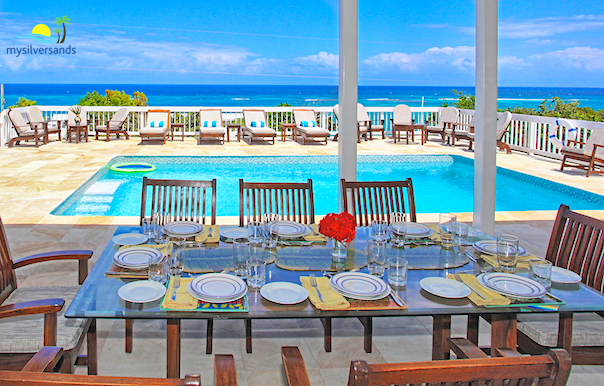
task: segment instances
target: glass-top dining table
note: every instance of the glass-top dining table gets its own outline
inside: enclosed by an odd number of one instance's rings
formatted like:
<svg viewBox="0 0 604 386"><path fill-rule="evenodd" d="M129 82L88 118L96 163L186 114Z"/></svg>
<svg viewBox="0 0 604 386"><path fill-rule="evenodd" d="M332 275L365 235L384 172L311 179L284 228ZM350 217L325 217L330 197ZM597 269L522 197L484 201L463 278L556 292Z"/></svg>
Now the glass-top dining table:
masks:
<svg viewBox="0 0 604 386"><path fill-rule="evenodd" d="M408 305L407 309L355 310L333 310L325 311L315 308L308 299L298 304L288 305L277 304L263 298L259 291L248 291L249 312L164 311L160 307L160 300L144 304L127 302L118 297L118 289L133 280L107 276L106 273L112 265L114 255L120 246L110 241L64 315L68 318L82 318L99 319L165 319L167 323L167 377L172 378L180 377L180 324L182 319L245 319L250 321L256 319L319 318L323 320L346 317L362 318L381 317L430 316L434 319L432 359L446 359L450 355L446 341L450 334L451 316L479 314L489 317L491 325L491 348L516 348L516 314L527 312L555 312L572 317L572 312L591 312L604 311L604 296L583 284L553 285L549 292L563 302L557 310L509 306L492 308L478 307L472 304L468 298L450 299L432 295L421 288L420 281L427 277L445 277L456 272L480 273L484 263L476 263L465 255L437 245L407 245L403 248L391 248L388 253L403 256L410 262L406 288L392 290ZM318 277L323 276L325 270L308 271L283 269L278 259L302 259L317 252L329 253L330 245L278 247L274 252L269 252L276 261L266 265L266 283L284 281L300 284L300 277L313 273ZM370 230L361 226L357 231L356 239L349 245L349 256L353 255L360 267L360 272L368 272L362 261ZM218 245L208 249L214 255L232 257L232 244L221 241ZM141 231L139 226L119 226L114 235ZM474 238L469 238L468 242L491 238L485 234ZM387 283L388 269L383 277ZM96 330L92 328L90 333L94 334Z"/></svg>

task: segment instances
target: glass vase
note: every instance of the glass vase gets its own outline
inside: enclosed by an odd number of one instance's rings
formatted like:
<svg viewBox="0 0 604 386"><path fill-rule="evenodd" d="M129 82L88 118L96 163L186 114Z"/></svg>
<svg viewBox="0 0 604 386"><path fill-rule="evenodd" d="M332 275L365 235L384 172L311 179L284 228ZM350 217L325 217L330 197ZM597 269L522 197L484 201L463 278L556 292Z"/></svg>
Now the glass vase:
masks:
<svg viewBox="0 0 604 386"><path fill-rule="evenodd" d="M342 261L346 260L347 254L347 244L343 242L334 239L333 242L332 256L332 260L337 261Z"/></svg>

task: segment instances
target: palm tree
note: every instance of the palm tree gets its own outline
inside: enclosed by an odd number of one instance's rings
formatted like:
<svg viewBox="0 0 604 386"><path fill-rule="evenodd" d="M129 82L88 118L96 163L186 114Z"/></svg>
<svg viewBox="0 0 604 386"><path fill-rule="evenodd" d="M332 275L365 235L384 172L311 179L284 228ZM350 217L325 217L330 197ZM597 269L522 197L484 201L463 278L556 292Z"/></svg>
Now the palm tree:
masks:
<svg viewBox="0 0 604 386"><path fill-rule="evenodd" d="M56 28L52 31L55 33L57 33L58 37L57 42L56 41L57 45L60 41L61 37L60 32L61 30L58 28Z"/></svg>
<svg viewBox="0 0 604 386"><path fill-rule="evenodd" d="M67 16L62 16L64 17L60 18L59 17L55 19L55 24L60 25L62 24L63 28L63 36L60 42L57 43L62 43L65 41L66 35L66 29L65 24L69 24L70 20L71 21Z"/></svg>

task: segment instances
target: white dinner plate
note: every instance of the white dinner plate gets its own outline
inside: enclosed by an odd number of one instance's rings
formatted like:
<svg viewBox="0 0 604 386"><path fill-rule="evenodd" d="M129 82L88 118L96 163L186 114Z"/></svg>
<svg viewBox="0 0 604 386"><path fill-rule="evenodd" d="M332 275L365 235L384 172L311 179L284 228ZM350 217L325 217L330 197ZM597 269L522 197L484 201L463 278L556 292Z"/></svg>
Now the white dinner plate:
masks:
<svg viewBox="0 0 604 386"><path fill-rule="evenodd" d="M138 246L120 250L114 254L113 260L116 265L125 268L143 268L148 267L150 261L162 258L163 254L158 249L147 247L138 247Z"/></svg>
<svg viewBox="0 0 604 386"><path fill-rule="evenodd" d="M224 238L232 240L239 238L248 238L249 234L248 229L244 227L220 227L219 231L219 235Z"/></svg>
<svg viewBox="0 0 604 386"><path fill-rule="evenodd" d="M519 275L507 273L493 272L488 273L480 274L477 278L479 283L487 288L499 293L517 298L529 299L542 297L548 291L539 283Z"/></svg>
<svg viewBox="0 0 604 386"><path fill-rule="evenodd" d="M242 293L236 296L229 298L213 298L202 296L197 293L191 288L191 283L193 282L190 282L187 286L187 292L196 299L211 303L227 303L232 301L237 300L243 297L247 294L247 288L246 286L246 290Z"/></svg>
<svg viewBox="0 0 604 386"><path fill-rule="evenodd" d="M166 286L154 281L145 280L143 281L138 281L129 283L119 288L118 293L119 297L127 301L135 303L145 303L154 301L160 299L166 292Z"/></svg>
<svg viewBox="0 0 604 386"><path fill-rule="evenodd" d="M425 225L411 222L407 222L406 233L406 238L419 238L428 237L434 233L432 229Z"/></svg>
<svg viewBox="0 0 604 386"><path fill-rule="evenodd" d="M203 225L197 222L189 221L175 221L163 227L163 231L166 233L173 236L178 236L185 237L197 235L203 231Z"/></svg>
<svg viewBox="0 0 604 386"><path fill-rule="evenodd" d="M572 271L559 267L553 266L551 274L551 280L553 283L568 284L581 283L581 276Z"/></svg>
<svg viewBox="0 0 604 386"><path fill-rule="evenodd" d="M126 233L124 234L120 234L113 237L112 240L115 244L122 245L138 245L143 243L148 240L148 236L143 234L137 233Z"/></svg>
<svg viewBox="0 0 604 386"><path fill-rule="evenodd" d="M365 296L352 294L341 291L336 288L332 286L331 285L331 289L337 293L345 297L358 300L365 300L369 301L374 300L378 300L386 297L390 295L392 289L388 286L386 290L386 291L381 294L373 296Z"/></svg>
<svg viewBox="0 0 604 386"><path fill-rule="evenodd" d="M286 238L293 238L302 237L310 233L310 229L305 225L297 222L284 220L280 220L269 223L269 227L278 225L279 229L278 233L279 237Z"/></svg>
<svg viewBox="0 0 604 386"><path fill-rule="evenodd" d="M440 277L426 277L420 281L420 286L426 291L434 295L445 298L463 298L469 295L471 292L470 288L466 285L457 281L451 279Z"/></svg>
<svg viewBox="0 0 604 386"><path fill-rule="evenodd" d="M260 292L264 298L272 302L280 304L294 304L299 303L308 298L309 293L305 288L297 284L286 282L272 282L261 287Z"/></svg>
<svg viewBox="0 0 604 386"><path fill-rule="evenodd" d="M478 229L472 227L468 227L468 237L475 237L480 236L484 234L484 232ZM450 227L450 225L446 224L443 227L444 230L448 232Z"/></svg>
<svg viewBox="0 0 604 386"><path fill-rule="evenodd" d="M481 240L475 242L474 245L478 250L484 253L492 255L497 255L497 240ZM518 246L518 256L523 256L527 254L527 251L522 246Z"/></svg>
<svg viewBox="0 0 604 386"><path fill-rule="evenodd" d="M331 287L336 289L341 292L352 295L357 295L365 297L378 296L386 292L389 287L382 279L376 277L365 273L353 272L343 272L332 277L329 282Z"/></svg>
<svg viewBox="0 0 604 386"><path fill-rule="evenodd" d="M229 299L240 295L246 291L247 287L244 281L238 277L232 275L219 273L211 273L207 274L201 275L191 281L191 289L201 297L215 299Z"/></svg>

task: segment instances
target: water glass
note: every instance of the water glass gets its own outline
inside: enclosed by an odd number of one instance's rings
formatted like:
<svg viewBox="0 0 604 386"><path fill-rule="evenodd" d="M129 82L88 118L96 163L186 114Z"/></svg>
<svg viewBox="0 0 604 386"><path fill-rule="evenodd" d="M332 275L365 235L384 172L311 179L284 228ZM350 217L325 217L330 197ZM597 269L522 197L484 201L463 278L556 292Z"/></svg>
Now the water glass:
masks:
<svg viewBox="0 0 604 386"><path fill-rule="evenodd" d="M441 239L441 243L442 247L447 248L453 248L454 244L454 238L455 226L457 222L457 215L450 213L441 213L439 216L439 226Z"/></svg>
<svg viewBox="0 0 604 386"><path fill-rule="evenodd" d="M515 273L518 260L518 238L515 236L507 234L504 234L497 238L497 253L499 268L501 272Z"/></svg>
<svg viewBox="0 0 604 386"><path fill-rule="evenodd" d="M237 276L245 279L248 275L247 266L247 260L249 260L249 240L246 238L238 238L233 240L233 255L234 271Z"/></svg>
<svg viewBox="0 0 604 386"><path fill-rule="evenodd" d="M391 286L396 287L403 287L406 285L407 279L408 261L401 257L396 256L392 256L388 258L388 282Z"/></svg>
<svg viewBox="0 0 604 386"><path fill-rule="evenodd" d="M467 244L467 240L469 227L467 224L457 222L454 228L454 244L455 248L459 253L459 248L460 244L462 246Z"/></svg>
<svg viewBox="0 0 604 386"><path fill-rule="evenodd" d="M155 218L153 217L147 217L143 218L142 226L142 230L143 234L147 236L149 241L150 240L154 240L157 226L156 225Z"/></svg>
<svg viewBox="0 0 604 386"><path fill-rule="evenodd" d="M550 288L551 284L552 263L549 260L537 259L534 258L529 260L529 278L541 284L546 288Z"/></svg>
<svg viewBox="0 0 604 386"><path fill-rule="evenodd" d="M386 221L382 220L375 220L373 221L372 222L372 235L373 239L377 241L384 242L387 240L387 232L388 224Z"/></svg>
<svg viewBox="0 0 604 386"><path fill-rule="evenodd" d="M263 239L262 227L262 223L258 221L252 221L247 224L248 230L248 238L249 242L256 243L262 243Z"/></svg>
<svg viewBox="0 0 604 386"><path fill-rule="evenodd" d="M400 212L391 212L389 216L389 223L391 224L405 222L410 221L408 220L408 216L406 213Z"/></svg>
<svg viewBox="0 0 604 386"><path fill-rule="evenodd" d="M265 242L267 248L272 249L276 247L278 242L279 228L279 219L278 214L274 213L267 213L263 215L264 238Z"/></svg>
<svg viewBox="0 0 604 386"><path fill-rule="evenodd" d="M167 273L166 260L163 256L159 259L156 259L149 262L149 280L154 281L165 284L167 280Z"/></svg>
<svg viewBox="0 0 604 386"><path fill-rule="evenodd" d="M247 283L248 287L254 289L258 289L262 287L265 283L266 273L266 264L265 260L261 259L256 259L255 258L247 260L247 268L248 272Z"/></svg>
<svg viewBox="0 0 604 386"><path fill-rule="evenodd" d="M396 222L392 223L390 227L392 234L391 241L392 239L393 246L398 247L403 247L405 242L407 227L407 222Z"/></svg>
<svg viewBox="0 0 604 386"><path fill-rule="evenodd" d="M385 268L386 256L386 242L380 239L370 238L368 241L368 269L369 273L373 275L378 277L382 277L384 273Z"/></svg>
<svg viewBox="0 0 604 386"><path fill-rule="evenodd" d="M172 242L172 250L170 255L169 266L171 276L177 276L182 274L184 267L184 257L186 252L185 243L183 242Z"/></svg>

